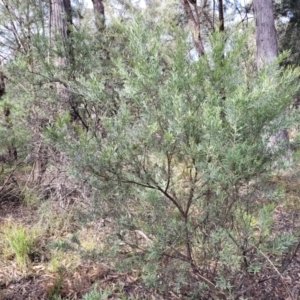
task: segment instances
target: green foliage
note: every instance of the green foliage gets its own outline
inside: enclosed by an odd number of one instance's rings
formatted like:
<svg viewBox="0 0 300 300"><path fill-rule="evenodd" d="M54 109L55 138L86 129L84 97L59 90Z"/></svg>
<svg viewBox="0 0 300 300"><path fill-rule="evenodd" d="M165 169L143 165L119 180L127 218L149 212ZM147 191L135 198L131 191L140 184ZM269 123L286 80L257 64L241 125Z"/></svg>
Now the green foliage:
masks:
<svg viewBox="0 0 300 300"><path fill-rule="evenodd" d="M59 300L63 299L59 294L62 288L63 281L63 277L60 273L59 275L55 280L54 284L52 285L48 291L48 295L47 295L50 300Z"/></svg>
<svg viewBox="0 0 300 300"><path fill-rule="evenodd" d="M23 202L28 206L37 207L38 203L39 205L40 197L38 193L35 189L24 186L24 187L22 190Z"/></svg>
<svg viewBox="0 0 300 300"><path fill-rule="evenodd" d="M115 219L118 225L117 237L121 240L112 242L118 245L117 257L126 250L131 254L121 260L131 268L144 264L142 272L146 285L164 290L166 285L184 286L185 282L191 282L191 271L203 284L202 291L208 288L212 294L217 291L229 293L233 288L232 282L243 267L253 274L261 271L264 267L257 268L252 250L262 247L267 254L276 251L286 242L277 238L272 223L272 215L278 196L269 195L269 201L259 201L255 195L266 193L261 182L266 181L276 161L282 156L283 148L267 149L268 138L280 129L293 125L297 119L288 110L293 96L298 90L297 78L300 70L291 68L281 69L277 63L250 75L246 68L249 59L246 48L247 34L234 34L230 37L215 32L210 39L210 52L196 60L188 59L190 45L186 33L174 27L155 24L149 19L136 17L124 24L115 25L126 47L121 53L112 53L110 74L114 74L116 97L106 87L96 70L77 87L79 93L84 96L87 106L92 107L100 125L85 132L60 118L48 132L50 137L56 137L57 145L67 150L74 163L74 174L88 182L95 189L95 209ZM204 269L208 278L198 277ZM214 269L207 270L208 265L215 265Z"/></svg>
<svg viewBox="0 0 300 300"><path fill-rule="evenodd" d="M18 151L20 158L24 158L27 154L26 149L27 144L28 146L29 138L29 130L25 127L23 122L24 120L22 115L22 111L20 111L20 102L12 100L9 92L8 94L2 97L0 103L0 116L1 114L0 121L0 138L2 142L1 144L0 151L1 154L5 154L10 146L14 145ZM8 117L4 117L4 111L8 108L10 113ZM18 122L14 122L14 120L18 120Z"/></svg>
<svg viewBox="0 0 300 300"><path fill-rule="evenodd" d="M104 300L108 299L112 292L110 289L99 290L97 287L97 285L95 285L93 289L88 293L83 296L82 300Z"/></svg>
<svg viewBox="0 0 300 300"><path fill-rule="evenodd" d="M282 50L286 50L290 51L290 55L287 58L285 62L289 64L295 64L299 65L300 60L299 43L297 37L299 33L300 28L299 19L300 12L299 7L299 0L281 0L275 2L275 14L278 20L277 23L277 28L279 39L279 45Z"/></svg>
<svg viewBox="0 0 300 300"><path fill-rule="evenodd" d="M33 133L37 127L56 152L67 154L72 164L72 174L86 184L94 194L95 203L90 212L112 218L115 230L102 253L115 256L115 266L140 273L146 286L167 295L170 289L179 293L188 286L188 295L196 299L206 294L216 299L221 295L229 300L235 292L235 281L239 276L258 275L270 264L266 258L283 253L296 242L292 235L276 232L272 216L275 207L282 199L280 191L267 189L265 184L274 170L274 163L279 161L286 148L281 145L271 149L267 145L270 137L281 129L295 125L299 117L289 109L299 88L297 81L300 71L290 67L285 69L279 67L282 58L256 73L248 70L252 57L247 48L248 34L238 32L229 34L216 32L209 37L206 54L198 58L190 56L191 45L189 35L168 19L156 20L150 8L145 14L130 16L126 23L116 20L96 38L89 35L88 27L83 26L71 33L72 48L76 54L73 63L58 71L46 56L55 57L59 48L46 47L47 36L36 36L32 46L32 56L41 59L34 67L26 57L19 55L7 66L13 81L21 74L26 80L26 95L22 94L20 87L13 87L11 93L20 96L19 108L29 119L37 116L37 120L47 119L49 124L41 129L41 121L31 127ZM68 227L69 219L58 219L55 213L46 212L40 219L45 231L54 235ZM57 81L67 86L72 100L68 103L60 103L54 88ZM83 297L90 299L109 296L109 290L100 292L95 289ZM63 254L59 249L52 259L52 269L57 270ZM72 244L64 239L56 242L56 248L69 251ZM71 114L74 105L80 117L74 119ZM13 125L21 127L21 121Z"/></svg>
<svg viewBox="0 0 300 300"><path fill-rule="evenodd" d="M2 227L3 234L7 242L7 246L5 248L6 255L13 254L19 267L24 271L26 270L30 263L29 255L33 249L35 239L35 235L34 230L27 230L23 225L9 224L9 223Z"/></svg>

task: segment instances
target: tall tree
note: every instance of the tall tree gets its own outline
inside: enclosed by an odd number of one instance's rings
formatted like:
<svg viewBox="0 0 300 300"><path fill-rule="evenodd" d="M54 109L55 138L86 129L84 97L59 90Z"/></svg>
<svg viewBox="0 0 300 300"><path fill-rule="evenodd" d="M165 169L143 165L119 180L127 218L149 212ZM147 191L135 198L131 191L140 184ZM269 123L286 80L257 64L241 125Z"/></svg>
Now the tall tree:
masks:
<svg viewBox="0 0 300 300"><path fill-rule="evenodd" d="M73 55L72 50L71 43L69 38L71 33L72 19L72 13L71 4L70 0L51 0L51 24L53 37L57 50L57 55L55 59L55 66L61 71L67 68L73 60ZM78 113L75 105L70 96L70 94L66 84L61 81L57 83L57 93L60 101L64 107L69 106L72 119L77 119Z"/></svg>
<svg viewBox="0 0 300 300"><path fill-rule="evenodd" d="M256 43L257 51L256 56L257 68L260 69L266 64L270 63L275 60L278 54L278 47L277 36L274 19L273 2L272 0L254 0L253 3L254 12L256 20ZM272 149L277 149L279 144L283 145L286 150L285 153L285 159L287 160L291 157L290 150L288 133L286 129L282 129L277 132L271 136L268 143L268 147Z"/></svg>
<svg viewBox="0 0 300 300"><path fill-rule="evenodd" d="M219 29L220 31L224 31L225 29L224 19L224 15L223 0L218 0L218 8L219 20L220 24L219 25Z"/></svg>
<svg viewBox="0 0 300 300"><path fill-rule="evenodd" d="M92 0L94 9L96 25L98 30L102 30L104 28L105 24L105 12L103 2L103 0Z"/></svg>
<svg viewBox="0 0 300 300"><path fill-rule="evenodd" d="M277 57L278 53L278 48L277 37L274 20L273 4L273 0L254 0L253 3L254 11L256 19L256 39L257 53L256 57L257 63L257 67L260 68L266 63L270 63Z"/></svg>
<svg viewBox="0 0 300 300"><path fill-rule="evenodd" d="M68 43L68 38L70 34L70 27L72 24L71 3L70 0L51 0L51 22L52 32L54 35L54 39L57 43L57 37L61 39L63 51L61 51L61 54L57 56L55 62L57 67L61 68L67 66L70 52L69 41Z"/></svg>
<svg viewBox="0 0 300 300"><path fill-rule="evenodd" d="M184 10L188 20L189 25L190 25L193 36L193 40L194 46L199 56L200 55L204 54L204 48L201 36L200 15L200 14L197 8L197 2L194 0L181 0Z"/></svg>

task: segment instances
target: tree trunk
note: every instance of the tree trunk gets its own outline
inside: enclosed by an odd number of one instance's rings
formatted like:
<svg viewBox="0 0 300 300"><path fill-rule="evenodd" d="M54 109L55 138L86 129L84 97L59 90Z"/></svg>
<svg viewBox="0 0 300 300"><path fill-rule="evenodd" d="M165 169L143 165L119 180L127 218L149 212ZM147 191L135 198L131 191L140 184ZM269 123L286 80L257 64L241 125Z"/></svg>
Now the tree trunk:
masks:
<svg viewBox="0 0 300 300"><path fill-rule="evenodd" d="M54 34L60 35L64 42L67 42L68 37L70 32L70 30L69 26L72 25L71 4L70 0L51 0L51 21L52 27L54 31Z"/></svg>
<svg viewBox="0 0 300 300"><path fill-rule="evenodd" d="M70 28L72 25L71 4L70 0L51 0L51 25L54 44L57 44L57 48L61 42L62 48L60 54L56 57L54 62L56 67L61 70L67 68L72 60L72 50L69 39L70 32ZM72 119L73 117L74 111L72 103L70 99L70 94L65 83L59 82L57 85L57 92L59 99L60 103L66 108L71 106L70 112Z"/></svg>
<svg viewBox="0 0 300 300"><path fill-rule="evenodd" d="M256 42L257 52L256 56L257 66L258 69L262 68L264 65L270 63L275 60L278 54L278 47L277 36L274 19L273 4L272 0L253 0L253 4L256 21ZM284 155L283 159L287 161L291 159L291 152L289 142L288 133L286 129L282 129L270 137L267 147L272 151L277 151L279 148L284 150Z"/></svg>
<svg viewBox="0 0 300 300"><path fill-rule="evenodd" d="M273 5L272 0L254 0L253 3L254 11L256 19L256 39L257 53L256 57L258 70L266 63L270 63L277 57L278 53L278 48L277 37L274 20Z"/></svg>
<svg viewBox="0 0 300 300"><path fill-rule="evenodd" d="M57 43L58 37L62 43L63 47L63 54L55 58L55 65L59 68L65 68L68 64L68 59L71 53L70 46L68 42L68 38L70 34L70 26L72 25L71 6L70 0L51 0L51 22L52 32L54 37L54 41Z"/></svg>
<svg viewBox="0 0 300 300"><path fill-rule="evenodd" d="M94 9L95 19L97 29L100 31L105 27L105 12L103 2L103 0L92 0Z"/></svg>
<svg viewBox="0 0 300 300"><path fill-rule="evenodd" d="M219 0L218 7L219 16L219 20L220 24L219 25L219 31L222 32L225 30L224 14L223 0Z"/></svg>
<svg viewBox="0 0 300 300"><path fill-rule="evenodd" d="M59 71L62 71L67 68L70 62L70 57L72 60L72 49L69 41L70 27L72 25L71 6L70 0L50 0L50 30L51 38L54 43L54 46L59 54L55 57L54 64ZM48 156L49 149L47 145L45 145L42 139L42 129L45 125L43 120L40 119L34 131L33 138L34 146L33 153L35 153L34 162L33 180L40 184L46 171L48 163ZM69 106L73 107L70 98L70 94L66 84L62 83L62 80L56 83L57 94L59 103L65 108L70 110L71 117L72 115L72 111Z"/></svg>
<svg viewBox="0 0 300 300"><path fill-rule="evenodd" d="M197 7L197 2L194 0L181 0L185 13L188 19L188 22L192 32L193 38L194 46L199 56L203 55L204 53L204 47L202 41L200 30L201 30L200 25L200 18L199 13Z"/></svg>

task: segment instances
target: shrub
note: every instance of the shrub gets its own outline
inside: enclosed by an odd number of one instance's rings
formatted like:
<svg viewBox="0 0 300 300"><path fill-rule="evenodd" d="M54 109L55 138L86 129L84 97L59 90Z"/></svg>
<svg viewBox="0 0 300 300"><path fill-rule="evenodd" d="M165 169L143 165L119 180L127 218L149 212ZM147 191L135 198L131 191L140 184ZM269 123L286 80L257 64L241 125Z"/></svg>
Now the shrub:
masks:
<svg viewBox="0 0 300 300"><path fill-rule="evenodd" d="M131 269L140 268L146 285L165 292L171 289L196 298L207 293L214 298L234 297L236 282L243 275L261 273L269 263L265 257L284 252L295 241L291 235L274 232L272 214L278 201L276 193L265 184L272 173L274 164L282 155L283 147L270 151L266 146L269 137L280 129L293 125L296 121L295 115L288 110L293 96L298 90L297 80L299 69L283 69L278 67L278 62L268 66L257 73L248 69L252 57L247 48L247 35L215 33L210 38L207 54L197 59L190 59L188 54L191 46L187 35L179 29L154 23L145 17L141 19L137 17L124 24L116 25L126 46L122 52L114 53L112 49L111 66L115 81L122 83L113 87L118 96L108 90L104 79L96 72L82 82L80 86L70 85L84 97L86 105L93 109L101 127L91 127L88 133L75 124L71 124L67 114L58 115L56 123L48 132L57 145L67 150L74 163L74 175L84 179L95 190L96 210L115 219L118 229L112 240L111 246L120 260L120 267L125 265Z"/></svg>
<svg viewBox="0 0 300 300"><path fill-rule="evenodd" d="M8 255L13 254L19 267L24 271L26 270L30 263L29 255L33 249L35 239L35 235L34 230L28 230L23 226L21 225L9 223L2 227L2 230L6 241L6 245L4 251Z"/></svg>

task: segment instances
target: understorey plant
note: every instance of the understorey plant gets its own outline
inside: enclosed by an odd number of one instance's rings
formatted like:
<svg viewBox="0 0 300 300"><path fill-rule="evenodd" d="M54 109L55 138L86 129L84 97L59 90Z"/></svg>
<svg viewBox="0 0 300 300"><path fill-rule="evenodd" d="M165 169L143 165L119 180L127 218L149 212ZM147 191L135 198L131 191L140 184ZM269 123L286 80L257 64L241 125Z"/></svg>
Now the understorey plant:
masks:
<svg viewBox="0 0 300 300"><path fill-rule="evenodd" d="M110 63L115 82L112 94L105 84L106 78L96 70L82 81L80 86L70 83L70 87L82 95L87 106L92 107L94 112L90 124L97 115L99 126L84 130L76 123L71 124L68 114L61 114L48 132L59 147L64 147L73 162L75 175L84 180L93 188L95 203L94 210L115 221L115 230L107 247L115 253L116 264L141 274L146 285L166 294L170 291L198 299L207 295L217 299L229 299L248 294L243 282L253 282L253 289L260 289L259 279L272 259L291 248L295 241L292 233L279 233L274 230L272 215L277 205L282 199L268 182L278 164L284 150L280 145L275 149L268 149L268 139L280 129L289 127L297 122L296 115L289 109L298 88L299 69L279 67L280 60L258 71L249 69L253 55L248 49L249 35L238 30L230 33L215 33L210 36L205 54L200 57L190 55L191 44L188 34L176 26L156 23L151 18L135 16L126 23L113 23L123 50L111 50Z"/></svg>

